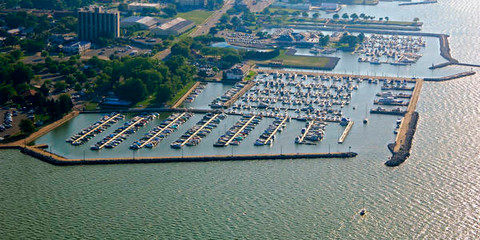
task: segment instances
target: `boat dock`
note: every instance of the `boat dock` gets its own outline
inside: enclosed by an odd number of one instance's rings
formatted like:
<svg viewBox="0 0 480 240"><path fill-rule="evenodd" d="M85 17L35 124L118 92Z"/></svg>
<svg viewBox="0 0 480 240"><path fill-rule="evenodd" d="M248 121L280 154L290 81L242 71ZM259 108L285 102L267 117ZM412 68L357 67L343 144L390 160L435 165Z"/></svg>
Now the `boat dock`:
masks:
<svg viewBox="0 0 480 240"><path fill-rule="evenodd" d="M192 92L200 85L200 82L196 82L180 99L173 104L175 105L172 105L172 108L178 108Z"/></svg>
<svg viewBox="0 0 480 240"><path fill-rule="evenodd" d="M141 148L142 148L153 140L158 136L164 132L167 129L174 124L181 118L185 115L186 115L186 112L185 112L183 113L182 113L176 118L155 134L142 144L138 147Z"/></svg>
<svg viewBox="0 0 480 240"><path fill-rule="evenodd" d="M311 129L315 122L315 120L313 120L309 122L307 128L306 128L304 133L301 136L298 141L299 143L303 143L304 140L307 135L308 134L310 129Z"/></svg>
<svg viewBox="0 0 480 240"><path fill-rule="evenodd" d="M75 140L71 142L74 146L76 144L86 137L94 132L98 129L102 127L116 119L116 118L122 114L118 113L110 117L102 123L96 127L92 129Z"/></svg>
<svg viewBox="0 0 480 240"><path fill-rule="evenodd" d="M244 94L249 90L255 85L255 81L249 81L241 90L236 93L235 94L233 97L226 102L225 103L223 106L224 108L228 108L234 103Z"/></svg>
<svg viewBox="0 0 480 240"><path fill-rule="evenodd" d="M225 144L225 146L228 146L242 131L254 120L256 116L254 114L253 116L249 118L247 122L230 138Z"/></svg>
<svg viewBox="0 0 480 240"><path fill-rule="evenodd" d="M182 147L198 134L201 131L209 124L221 114L215 114L207 121L198 129L185 140L179 145Z"/></svg>
<svg viewBox="0 0 480 240"><path fill-rule="evenodd" d="M338 141L339 144L342 144L347 136L348 136L349 133L354 124L354 121L349 121L349 122L344 131L340 137Z"/></svg>
<svg viewBox="0 0 480 240"><path fill-rule="evenodd" d="M103 148L110 143L124 134L124 133L133 128L139 123L146 118L142 117L140 117L139 119L120 132L110 139L104 143L98 146L98 148L99 150Z"/></svg>
<svg viewBox="0 0 480 240"><path fill-rule="evenodd" d="M268 143L277 132L280 128L282 128L285 123L288 119L288 117L285 117L281 122L274 130L270 135L265 141L265 143Z"/></svg>

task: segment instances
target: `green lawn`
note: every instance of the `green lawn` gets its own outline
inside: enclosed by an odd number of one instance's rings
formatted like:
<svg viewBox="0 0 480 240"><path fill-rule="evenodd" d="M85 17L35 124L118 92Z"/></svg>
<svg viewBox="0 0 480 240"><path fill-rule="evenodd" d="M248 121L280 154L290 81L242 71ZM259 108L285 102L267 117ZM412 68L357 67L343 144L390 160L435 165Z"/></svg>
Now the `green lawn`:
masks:
<svg viewBox="0 0 480 240"><path fill-rule="evenodd" d="M198 25L203 23L209 16L213 14L213 11L195 10L187 12L181 12L177 14L177 17L180 17L189 20L193 21L194 23Z"/></svg>
<svg viewBox="0 0 480 240"><path fill-rule="evenodd" d="M284 65L297 66L318 67L325 67L330 61L330 59L326 57L319 57L299 56L295 56L285 55L285 51L283 49L277 57L273 59L276 60L282 60Z"/></svg>

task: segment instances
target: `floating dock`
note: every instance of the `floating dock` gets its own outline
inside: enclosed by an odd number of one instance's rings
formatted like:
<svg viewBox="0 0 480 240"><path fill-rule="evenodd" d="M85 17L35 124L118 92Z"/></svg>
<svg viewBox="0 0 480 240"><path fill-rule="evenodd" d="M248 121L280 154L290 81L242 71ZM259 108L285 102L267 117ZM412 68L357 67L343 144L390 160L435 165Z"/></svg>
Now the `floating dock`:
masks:
<svg viewBox="0 0 480 240"><path fill-rule="evenodd" d="M139 119L129 126L123 130L107 141L98 147L99 150L103 148L111 142L113 141L124 134L126 132L131 129L135 127L135 125L139 123L146 118L142 117L140 117Z"/></svg>
<svg viewBox="0 0 480 240"><path fill-rule="evenodd" d="M349 122L344 131L340 137L338 141L339 144L342 144L347 136L348 136L349 133L354 124L354 121L349 121Z"/></svg>
<svg viewBox="0 0 480 240"><path fill-rule="evenodd" d="M265 143L269 143L269 142L272 138L277 132L280 128L282 128L285 123L288 119L288 117L285 117L281 122L270 135L265 141Z"/></svg>
<svg viewBox="0 0 480 240"><path fill-rule="evenodd" d="M214 114L214 116L213 116L207 121L197 130L192 134L185 140L179 145L182 147L187 143L194 137L209 124L219 116L221 114Z"/></svg>
<svg viewBox="0 0 480 240"><path fill-rule="evenodd" d="M305 132L303 133L298 141L299 143L303 143L304 140L307 135L314 124L315 122L315 120L311 120L313 121L310 121L306 129L305 128Z"/></svg>
<svg viewBox="0 0 480 240"><path fill-rule="evenodd" d="M244 94L254 86L255 86L255 81L249 81L241 90L236 93L235 94L233 97L226 102L225 103L223 106L224 108L228 108L234 103Z"/></svg>
<svg viewBox="0 0 480 240"><path fill-rule="evenodd" d="M80 141L84 138L86 137L98 129L111 122L117 117L120 115L119 113L115 115L110 117L104 122L91 130L78 138L76 140L72 141L72 144L75 144Z"/></svg>
<svg viewBox="0 0 480 240"><path fill-rule="evenodd" d="M185 115L187 114L185 112L181 114L176 118L170 122L170 123L160 130L146 141L138 147L141 148L142 148L153 140L158 136L164 132L167 129L174 124L181 118Z"/></svg>
<svg viewBox="0 0 480 240"><path fill-rule="evenodd" d="M244 129L254 120L256 116L254 115L253 115L233 136L226 142L224 146L228 146Z"/></svg>

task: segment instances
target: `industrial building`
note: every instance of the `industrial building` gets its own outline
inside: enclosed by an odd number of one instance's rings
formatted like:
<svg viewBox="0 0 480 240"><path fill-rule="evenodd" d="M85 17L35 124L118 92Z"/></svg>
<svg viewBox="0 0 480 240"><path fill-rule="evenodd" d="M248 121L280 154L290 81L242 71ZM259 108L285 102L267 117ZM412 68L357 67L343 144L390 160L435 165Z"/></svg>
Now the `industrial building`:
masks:
<svg viewBox="0 0 480 240"><path fill-rule="evenodd" d="M120 15L118 11L114 10L109 10L105 11L99 6L89 6L84 8L78 9L78 35L80 40L95 40L101 37L112 38L116 38L120 36Z"/></svg>
<svg viewBox="0 0 480 240"><path fill-rule="evenodd" d="M179 35L192 28L195 26L194 22L181 18L176 18L171 20L164 23L157 27L152 29L151 32L158 36Z"/></svg>
<svg viewBox="0 0 480 240"><path fill-rule="evenodd" d="M121 26L122 28L126 28L134 26L138 26L140 30L146 30L155 27L161 21L157 19L152 17L144 16L132 16L121 20Z"/></svg>
<svg viewBox="0 0 480 240"><path fill-rule="evenodd" d="M128 4L128 10L138 12L144 11L142 10L152 8L159 9L161 8L160 4L156 3L147 3L133 2Z"/></svg>

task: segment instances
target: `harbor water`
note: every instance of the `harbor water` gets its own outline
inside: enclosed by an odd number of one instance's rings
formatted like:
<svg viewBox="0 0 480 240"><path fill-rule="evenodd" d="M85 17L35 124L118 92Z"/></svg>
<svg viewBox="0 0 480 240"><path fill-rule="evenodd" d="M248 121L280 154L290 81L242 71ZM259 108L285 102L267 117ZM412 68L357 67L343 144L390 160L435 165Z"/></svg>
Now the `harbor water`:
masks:
<svg viewBox="0 0 480 240"><path fill-rule="evenodd" d="M479 75L451 81L424 84L417 108L420 118L414 140L411 157L400 167L388 168L383 165L388 155L386 144L394 138L392 131L397 117L389 116L370 117L368 126L361 125L365 106L358 105L356 110L351 109L355 102L348 107L356 123L343 146L332 142L331 147L348 148L361 153L355 158L345 160L337 159L148 164L130 164L58 167L26 156L15 150L0 150L0 236L4 239L101 239L105 238L128 239L477 239L479 234L480 200L479 156L480 140ZM412 20L415 16L425 23L423 31L449 34L453 57L461 62L478 63L480 36L479 2L473 0L441 0L436 4L397 6L398 2L380 2L379 6L348 6L339 13L361 13L401 20ZM52 148L68 156L83 156L82 148L61 147L71 128L78 130L99 119L99 115L81 115L57 131L38 140L53 143ZM228 152L211 146L238 118L228 116L199 146L189 148L184 146L184 154L192 154L200 150L207 153ZM293 141L303 125L295 127L293 119L274 146L275 150L295 151ZM173 149L161 147L176 139L202 116L196 115L151 151L157 154L170 154ZM264 119L250 135L239 147L243 153L266 151L270 147L254 147L251 141L270 123ZM128 145L149 129L140 130L115 149L103 149L97 153L87 150L85 154L133 154ZM358 215L361 208L368 210L364 218ZM356 96L360 97L371 85L366 85ZM326 147L323 141L320 145L296 147ZM141 149L138 154L148 154L147 150ZM119 126L115 125L105 132L109 132ZM153 125L160 123L156 120L148 124ZM362 136L363 129L369 129Z"/></svg>

